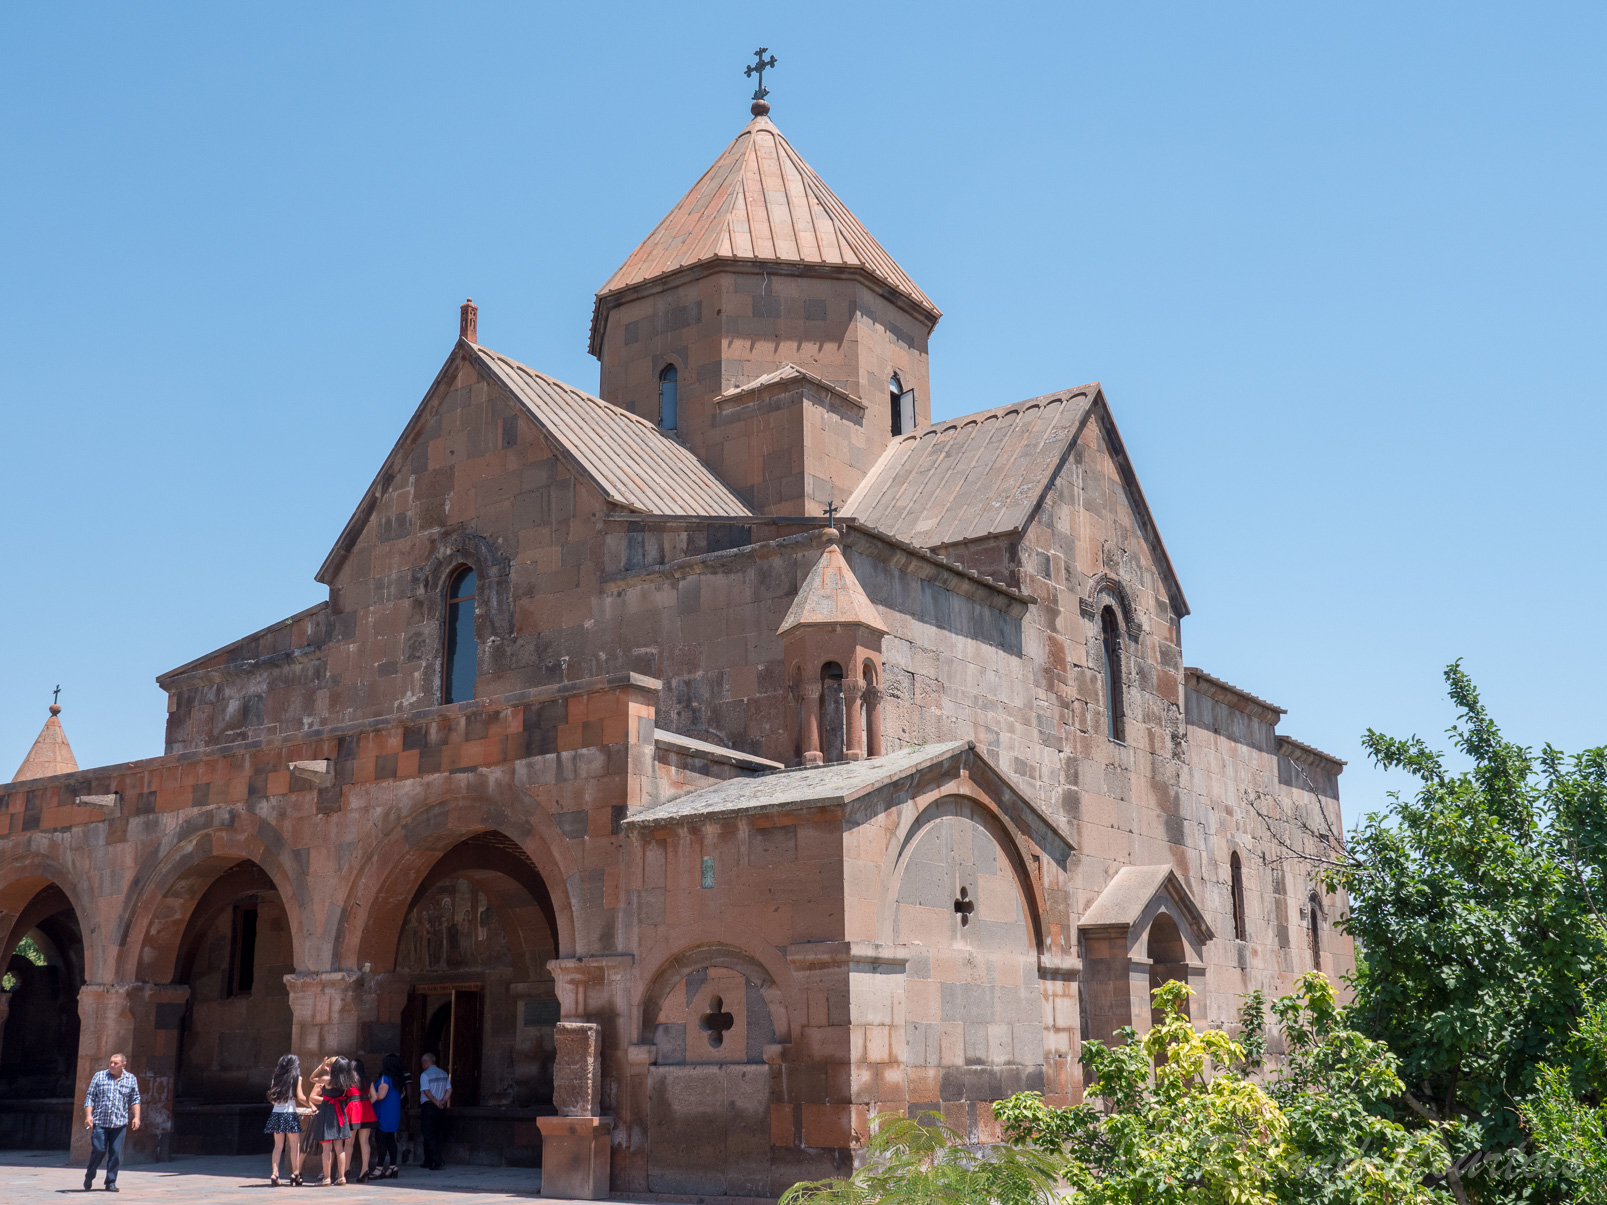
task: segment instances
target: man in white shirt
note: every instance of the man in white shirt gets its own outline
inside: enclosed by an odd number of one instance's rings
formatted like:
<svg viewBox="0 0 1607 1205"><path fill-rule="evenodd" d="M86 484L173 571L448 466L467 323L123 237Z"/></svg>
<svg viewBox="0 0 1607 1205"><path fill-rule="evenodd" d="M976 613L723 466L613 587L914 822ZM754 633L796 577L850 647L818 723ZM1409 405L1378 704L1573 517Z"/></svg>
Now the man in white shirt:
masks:
<svg viewBox="0 0 1607 1205"><path fill-rule="evenodd" d="M424 1146L424 1168L434 1170L444 1167L440 1149L442 1114L449 1104L451 1096L451 1082L448 1073L438 1066L433 1054L425 1053L421 1060L423 1069L420 1080L420 1118L421 1134Z"/></svg>

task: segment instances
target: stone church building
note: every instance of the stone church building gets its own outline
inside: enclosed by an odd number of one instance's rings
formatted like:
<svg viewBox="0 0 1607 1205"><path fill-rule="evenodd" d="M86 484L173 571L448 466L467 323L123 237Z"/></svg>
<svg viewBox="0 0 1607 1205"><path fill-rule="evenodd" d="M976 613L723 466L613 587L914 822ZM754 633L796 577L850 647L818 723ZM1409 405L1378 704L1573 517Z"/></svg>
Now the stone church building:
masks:
<svg viewBox="0 0 1607 1205"><path fill-rule="evenodd" d="M455 1080L448 1159L541 1165L549 1195L706 1194L771 1199L796 1179L845 1173L876 1112L935 1113L981 1141L996 1135L989 1102L1025 1088L1077 1100L1080 1042L1150 1025L1151 986L1185 978L1196 1023L1232 1024L1242 992L1286 990L1303 971L1347 972L1353 955L1308 867L1339 827L1338 760L1278 732L1283 710L1186 662L1181 626L1190 609L1103 390L1088 383L934 422L927 350L941 312L771 123L760 100L754 118L594 296L589 343L602 368L596 396L480 344L469 304L456 342L321 565L318 602L158 677L167 699L166 751L144 761L80 770L54 713L15 780L0 786L0 948L11 989L0 996L0 1142L29 1146L85 1142L70 1109L110 1052L127 1051L148 1102L133 1156L263 1150L264 1089L279 1054L405 1055L434 1052Z"/></svg>

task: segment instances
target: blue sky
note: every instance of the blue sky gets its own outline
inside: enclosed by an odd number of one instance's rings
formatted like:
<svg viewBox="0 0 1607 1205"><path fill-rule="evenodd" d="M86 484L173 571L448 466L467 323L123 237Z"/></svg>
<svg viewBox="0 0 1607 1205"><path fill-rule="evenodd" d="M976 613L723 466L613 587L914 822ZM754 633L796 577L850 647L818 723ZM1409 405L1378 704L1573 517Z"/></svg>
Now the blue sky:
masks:
<svg viewBox="0 0 1607 1205"><path fill-rule="evenodd" d="M313 574L450 347L464 295L478 300L482 342L586 388L597 387L586 339L591 295L746 121L750 51L765 43L781 60L769 82L778 126L946 313L931 345L934 414L951 416L1095 379L1103 382L1190 600L1184 659L1290 709L1281 730L1352 761L1341 783L1348 817L1377 806L1390 783L1360 753L1365 728L1437 737L1450 721L1439 672L1461 656L1512 735L1574 749L1603 742L1603 447L1606 370L1607 7L1450 5L380 5L10 5L0 17L0 501L7 584L0 607L0 775L21 761L59 681L69 737L86 766L160 753L165 714L154 675L319 600Z"/></svg>

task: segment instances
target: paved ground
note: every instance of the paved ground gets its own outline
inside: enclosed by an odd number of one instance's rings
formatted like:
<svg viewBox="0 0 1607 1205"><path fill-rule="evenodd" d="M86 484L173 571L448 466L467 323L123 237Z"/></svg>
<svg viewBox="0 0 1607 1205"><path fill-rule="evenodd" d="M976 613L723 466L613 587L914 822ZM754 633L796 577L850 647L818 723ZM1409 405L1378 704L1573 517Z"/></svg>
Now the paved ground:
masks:
<svg viewBox="0 0 1607 1205"><path fill-rule="evenodd" d="M212 1157L177 1157L166 1163L125 1164L118 1176L119 1194L114 1197L99 1191L105 1169L97 1177L97 1193L101 1200L133 1201L158 1200L167 1205L203 1205L223 1201L270 1205L266 1197L268 1161L266 1156ZM405 1205L455 1201L466 1205L465 1195L473 1195L473 1205L526 1201L539 1195L540 1171L535 1169L452 1167L434 1173L405 1167L398 1179L342 1187L291 1189L283 1181L278 1193L294 1195L276 1205L294 1205L311 1195L302 1205L338 1205L400 1195ZM66 1166L65 1152L0 1151L0 1200L7 1205L61 1205L64 1193L82 1197L83 1166ZM309 1160L303 1172L316 1168L316 1161Z"/></svg>

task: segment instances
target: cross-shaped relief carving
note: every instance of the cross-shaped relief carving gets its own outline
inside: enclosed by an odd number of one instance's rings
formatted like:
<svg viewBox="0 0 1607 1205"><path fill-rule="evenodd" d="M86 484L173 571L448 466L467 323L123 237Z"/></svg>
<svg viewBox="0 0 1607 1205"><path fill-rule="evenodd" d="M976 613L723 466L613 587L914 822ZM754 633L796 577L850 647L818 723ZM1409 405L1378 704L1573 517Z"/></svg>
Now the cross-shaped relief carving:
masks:
<svg viewBox="0 0 1607 1205"><path fill-rule="evenodd" d="M724 1034L734 1027L735 1021L731 1013L723 1010L723 998L717 995L710 998L709 1011L700 1018L698 1027L708 1035L708 1041L711 1047L718 1048L723 1044Z"/></svg>

